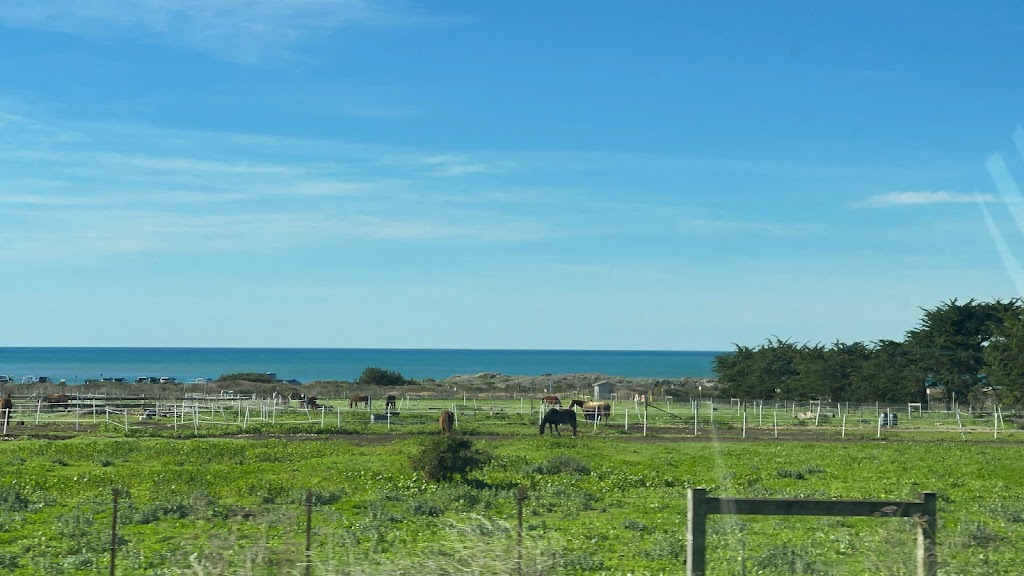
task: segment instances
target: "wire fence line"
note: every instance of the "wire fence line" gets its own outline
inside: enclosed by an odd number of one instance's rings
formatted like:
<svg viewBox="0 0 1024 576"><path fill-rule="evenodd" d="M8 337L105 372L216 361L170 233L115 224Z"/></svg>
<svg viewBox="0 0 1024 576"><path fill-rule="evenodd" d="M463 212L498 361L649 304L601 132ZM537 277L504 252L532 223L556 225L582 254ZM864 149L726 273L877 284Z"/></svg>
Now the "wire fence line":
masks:
<svg viewBox="0 0 1024 576"><path fill-rule="evenodd" d="M388 431L435 425L442 410L453 411L457 427L467 423L513 434L532 434L526 424L537 425L550 406L538 398L505 399L460 397L450 398L397 398L394 405L375 401L353 406L349 399L301 399L195 395L181 400L68 396L52 403L45 398L15 398L13 410L6 418L0 414L4 437L37 427L88 430L100 425L126 431L162 430L191 431L197 436L214 426L220 434L287 426L326 431L361 425L365 431ZM584 431L641 434L783 439L822 435L839 440L911 436L915 433L952 433L964 440L1023 438L1024 417L996 406L987 412L964 412L957 406L930 409L920 404L899 405L834 403L814 401L780 401L697 399L677 402L669 395L656 401L636 396L628 400L610 399L607 413L579 410L579 425Z"/></svg>
<svg viewBox="0 0 1024 576"><path fill-rule="evenodd" d="M23 514L40 514L44 508L60 507L49 543L25 542L28 548L42 547L41 554L59 557L33 560L79 566L80 572L93 574L150 573L254 573L253 561L271 572L309 575L372 573L372 556L379 545L408 541L417 535L403 535L403 530L422 532L423 526L410 526L398 516L414 508L421 517L430 517L441 530L457 530L457 538L437 543L441 546L458 546L459 539L480 538L474 545L502 549L498 556L504 571L475 573L530 574L555 573L535 568L558 565L559 557L538 551L566 549L566 543L544 527L544 517L563 514L542 502L551 495L521 489L507 491L509 504L502 515L475 516L462 523L413 500L395 503L385 498L372 500L339 496L335 493L297 489L287 502L257 503L196 493L183 500L156 500L136 497L125 489L113 488L109 496L47 503L25 508ZM1024 501L996 499L940 503L940 508L957 507L959 517L994 518L1019 523L1024 517ZM950 524L950 514L941 511L940 554L982 539L991 550L997 532L970 521L961 526ZM617 496L640 509L655 505L686 518L687 492L678 490L660 490L649 493ZM722 539L723 545L732 545L771 524L723 519L709 524L709 535ZM17 574L31 559L15 558L0 538L0 567ZM672 540L659 539L659 546L682 543L686 528L674 524L660 530ZM579 509L572 514L600 523L606 515L599 509ZM173 528L191 523L193 531L152 531L162 522ZM451 559L456 551L433 547L430 554ZM627 520L630 529L651 532L640 520ZM619 555L646 554L650 551L622 549ZM173 564L182 570L167 572L163 563ZM844 524L844 528L861 529L864 524ZM835 527L828 521L819 521L820 526ZM682 558L677 559L680 573L683 568ZM745 562L742 550L737 561ZM60 549L51 546L62 540Z"/></svg>

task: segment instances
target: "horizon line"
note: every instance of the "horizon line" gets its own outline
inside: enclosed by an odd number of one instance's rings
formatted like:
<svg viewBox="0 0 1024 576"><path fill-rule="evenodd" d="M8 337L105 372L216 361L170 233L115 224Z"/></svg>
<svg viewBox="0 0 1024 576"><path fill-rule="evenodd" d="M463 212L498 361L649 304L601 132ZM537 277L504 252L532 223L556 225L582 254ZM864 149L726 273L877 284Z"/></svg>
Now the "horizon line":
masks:
<svg viewBox="0 0 1024 576"><path fill-rule="evenodd" d="M309 347L287 346L127 346L9 346L0 346L0 350L80 349L103 350L257 350L340 350L363 351L401 351L486 352L638 352L672 353L681 352L721 353L731 350L693 349L636 349L625 348L621 349L603 348L599 349L569 348L447 348L401 347L392 348L386 347L377 348L371 347Z"/></svg>

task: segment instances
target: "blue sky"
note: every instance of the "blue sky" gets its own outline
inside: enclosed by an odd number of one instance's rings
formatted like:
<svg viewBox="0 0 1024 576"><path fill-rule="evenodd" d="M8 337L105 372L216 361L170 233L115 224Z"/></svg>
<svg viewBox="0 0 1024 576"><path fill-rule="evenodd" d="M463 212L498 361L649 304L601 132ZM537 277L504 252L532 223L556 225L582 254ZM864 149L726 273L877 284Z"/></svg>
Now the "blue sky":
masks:
<svg viewBox="0 0 1024 576"><path fill-rule="evenodd" d="M822 3L818 2L500 2L332 0L89 0L7 0L0 4L0 311L4 325L0 345L421 347L457 348L725 349L774 335L808 342L897 338L928 308L948 298L1008 298L1022 293L1024 206L1015 180L1024 174L1024 66L1024 8L1013 2Z"/></svg>

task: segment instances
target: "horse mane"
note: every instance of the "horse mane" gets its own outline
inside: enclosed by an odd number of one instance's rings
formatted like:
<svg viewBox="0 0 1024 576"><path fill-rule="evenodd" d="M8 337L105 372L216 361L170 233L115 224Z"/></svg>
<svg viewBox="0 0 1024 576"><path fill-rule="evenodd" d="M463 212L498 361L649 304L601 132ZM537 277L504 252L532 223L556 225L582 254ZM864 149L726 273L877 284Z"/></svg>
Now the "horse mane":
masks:
<svg viewBox="0 0 1024 576"><path fill-rule="evenodd" d="M547 411L542 420L540 426L540 434L543 435L545 427L554 427L555 432L560 436L560 432L558 426L561 424L569 424L573 430L573 437L575 437L577 432L577 420L575 411L567 408L552 408Z"/></svg>

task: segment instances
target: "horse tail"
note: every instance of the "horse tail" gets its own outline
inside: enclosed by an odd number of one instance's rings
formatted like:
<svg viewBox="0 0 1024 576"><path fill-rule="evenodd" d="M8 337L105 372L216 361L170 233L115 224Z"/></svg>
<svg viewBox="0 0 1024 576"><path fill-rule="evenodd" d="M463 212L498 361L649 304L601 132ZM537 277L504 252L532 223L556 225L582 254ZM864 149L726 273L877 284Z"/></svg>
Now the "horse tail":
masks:
<svg viewBox="0 0 1024 576"><path fill-rule="evenodd" d="M446 410L441 413L439 420L439 424L441 429L442 435L446 435L450 433L453 427L454 423L454 414L450 410Z"/></svg>

